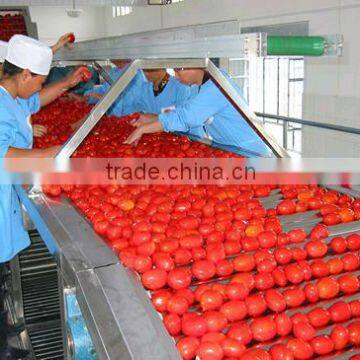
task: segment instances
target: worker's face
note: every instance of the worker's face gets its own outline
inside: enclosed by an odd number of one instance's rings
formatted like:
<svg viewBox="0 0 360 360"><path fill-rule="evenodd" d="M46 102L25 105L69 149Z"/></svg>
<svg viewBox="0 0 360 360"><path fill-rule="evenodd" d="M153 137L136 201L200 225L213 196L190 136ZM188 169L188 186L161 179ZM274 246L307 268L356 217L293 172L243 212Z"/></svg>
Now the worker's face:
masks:
<svg viewBox="0 0 360 360"><path fill-rule="evenodd" d="M193 84L201 85L202 80L205 72L201 69L185 69L179 68L181 69L174 69L175 73L175 77L181 82L184 84L189 85L195 85Z"/></svg>
<svg viewBox="0 0 360 360"><path fill-rule="evenodd" d="M30 97L41 90L46 79L46 76L39 75L33 74L28 70L26 69L18 75L18 79L19 83L18 92L19 97L22 98L26 99Z"/></svg>
<svg viewBox="0 0 360 360"><path fill-rule="evenodd" d="M117 68L121 69L130 63L130 60L112 60L112 62Z"/></svg>
<svg viewBox="0 0 360 360"><path fill-rule="evenodd" d="M155 81L159 80L159 78L163 78L166 74L166 70L164 69L150 69L148 70L144 70L144 73L148 81L154 82Z"/></svg>

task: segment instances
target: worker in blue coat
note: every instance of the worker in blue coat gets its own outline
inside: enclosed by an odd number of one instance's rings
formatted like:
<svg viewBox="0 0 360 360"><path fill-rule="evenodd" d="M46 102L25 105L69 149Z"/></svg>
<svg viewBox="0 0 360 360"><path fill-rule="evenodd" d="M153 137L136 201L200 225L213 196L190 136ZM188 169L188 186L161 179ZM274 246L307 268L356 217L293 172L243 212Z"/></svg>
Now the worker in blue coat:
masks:
<svg viewBox="0 0 360 360"><path fill-rule="evenodd" d="M108 112L109 115L120 116L127 115L135 112L159 114L173 110L177 106L182 104L195 94L195 87L191 87L181 83L174 77L168 74L165 69L155 69L151 70L139 70L134 79L114 103ZM107 84L107 90L110 88Z"/></svg>
<svg viewBox="0 0 360 360"><path fill-rule="evenodd" d="M131 144L138 141L143 134L162 131L171 132L181 132L203 137L207 138L221 145L233 146L246 151L246 153L255 156L271 156L271 151L232 105L204 70L200 69L175 69L177 78L183 83L189 85L197 85L199 86L197 95L193 97L183 104L179 106L173 111L161 114L159 116L149 115L144 115L132 124L138 128L129 136L125 143ZM233 83L232 84L241 95L241 90Z"/></svg>
<svg viewBox="0 0 360 360"><path fill-rule="evenodd" d="M52 58L51 49L38 41L22 35L15 35L10 41L6 60L3 66L3 74L0 84L0 159L7 157L33 157L43 156L48 157L56 152L57 148L44 150L32 149L33 139L33 132L31 124L31 115L39 111L41 106L45 106L57 98L65 91L75 86L82 80L81 68L77 70L67 77L58 82L41 89L50 69ZM21 223L20 214L16 216L9 216L13 212L9 206L18 206L18 202L14 201L14 194L11 186L2 186L0 193L1 198L0 207L0 226L2 230L0 234L0 263L10 260L14 256L21 250L29 244L29 239L20 226L16 226Z"/></svg>
<svg viewBox="0 0 360 360"><path fill-rule="evenodd" d="M28 158L41 157L48 158L53 156L60 150L58 146L43 150L37 149L32 149L33 139L33 132L31 124L31 115L39 111L40 107L48 104L61 94L81 81L82 77L81 71L76 71L66 78L42 90L42 86L49 72L53 55L51 49L38 41L22 35L15 35L9 42L0 83L0 167L3 168L3 159L14 157ZM2 296L4 263L10 260L23 249L31 244L27 233L23 228L19 199L12 185L4 182L5 176L1 176L0 188L0 309L3 302ZM0 321L0 359L23 358L23 353L7 344L6 340L3 336L4 326Z"/></svg>
<svg viewBox="0 0 360 360"><path fill-rule="evenodd" d="M96 104L110 88L112 86L105 80L102 84L94 86L92 89L87 90L84 94L86 98L88 103L92 104ZM112 62L115 66L111 68L108 72L110 79L114 82L124 73L127 68L129 64L130 60L112 60ZM136 77L136 79L131 82L138 80L140 78Z"/></svg>

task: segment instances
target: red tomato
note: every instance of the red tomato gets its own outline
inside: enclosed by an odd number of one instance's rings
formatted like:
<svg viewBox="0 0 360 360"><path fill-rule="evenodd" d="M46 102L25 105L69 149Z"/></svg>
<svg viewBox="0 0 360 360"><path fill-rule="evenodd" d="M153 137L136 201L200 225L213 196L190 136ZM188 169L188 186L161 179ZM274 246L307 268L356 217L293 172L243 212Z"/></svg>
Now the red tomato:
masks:
<svg viewBox="0 0 360 360"><path fill-rule="evenodd" d="M201 337L201 342L208 342L208 341L212 342L221 343L226 337L223 333L219 332L210 332L208 333L207 333Z"/></svg>
<svg viewBox="0 0 360 360"><path fill-rule="evenodd" d="M307 341L309 341L314 338L316 333L315 330L309 323L305 322L298 322L300 323L294 324L293 331L295 337L302 340Z"/></svg>
<svg viewBox="0 0 360 360"><path fill-rule="evenodd" d="M290 340L289 340L286 346L291 352L294 356L295 359L311 359L313 355L313 350L310 344L307 342L303 340L297 339L292 339Z"/></svg>
<svg viewBox="0 0 360 360"><path fill-rule="evenodd" d="M352 316L353 317L360 317L360 300L355 300L351 302L350 301L350 305Z"/></svg>
<svg viewBox="0 0 360 360"><path fill-rule="evenodd" d="M360 249L360 234L352 234L348 236L347 236L346 240L348 249L352 251L355 251Z"/></svg>
<svg viewBox="0 0 360 360"><path fill-rule="evenodd" d="M332 330L330 337L334 345L334 349L336 350L340 350L346 347L349 341L349 332L346 327L345 327L341 325L336 325Z"/></svg>
<svg viewBox="0 0 360 360"><path fill-rule="evenodd" d="M167 308L167 303L170 298L172 295L170 291L168 290L159 290L155 292L152 295L151 299L152 303L157 311L161 312L165 312Z"/></svg>
<svg viewBox="0 0 360 360"><path fill-rule="evenodd" d="M305 251L306 249L308 255L313 258L319 258L324 256L327 252L327 246L323 241L317 240L312 240L305 245Z"/></svg>
<svg viewBox="0 0 360 360"><path fill-rule="evenodd" d="M168 271L166 272L173 270L175 266L174 262L170 255L167 253L156 253L154 254L153 255L153 259L155 266L156 267L163 270Z"/></svg>
<svg viewBox="0 0 360 360"><path fill-rule="evenodd" d="M335 211L334 213L330 213L323 215L323 223L326 225L334 225L338 224L342 222L341 216L337 213Z"/></svg>
<svg viewBox="0 0 360 360"><path fill-rule="evenodd" d="M274 247L277 243L277 236L275 232L271 231L263 231L265 232L261 232L258 236L258 240L261 248L270 248Z"/></svg>
<svg viewBox="0 0 360 360"><path fill-rule="evenodd" d="M75 41L75 37L74 33L70 33L68 37L68 42L70 43L74 43Z"/></svg>
<svg viewBox="0 0 360 360"><path fill-rule="evenodd" d="M187 230L194 230L198 228L199 224L199 223L198 219L188 216L190 217L186 217L179 220L179 226L184 229Z"/></svg>
<svg viewBox="0 0 360 360"><path fill-rule="evenodd" d="M319 297L322 299L329 299L333 298L339 293L340 287L338 283L335 279L327 277L327 278L320 279L317 283L318 293L319 291Z"/></svg>
<svg viewBox="0 0 360 360"><path fill-rule="evenodd" d="M206 250L200 247L198 248L193 248L191 251L193 260L195 261L197 260L201 260L206 258Z"/></svg>
<svg viewBox="0 0 360 360"><path fill-rule="evenodd" d="M139 255L135 257L133 266L135 270L139 272L139 273L143 273L151 269L152 267L152 261L150 257L146 256Z"/></svg>
<svg viewBox="0 0 360 360"><path fill-rule="evenodd" d="M182 331L184 335L191 336L199 337L204 335L208 330L208 327L207 322L204 316L199 315L195 313L188 313L183 316L182 323Z"/></svg>
<svg viewBox="0 0 360 360"><path fill-rule="evenodd" d="M354 211L352 209L348 208L342 208L338 213L341 219L342 224L343 223L352 222L354 219Z"/></svg>
<svg viewBox="0 0 360 360"><path fill-rule="evenodd" d="M327 238L329 235L329 231L326 225L322 224L318 224L314 226L310 233L310 238L313 239L318 239L316 240Z"/></svg>
<svg viewBox="0 0 360 360"><path fill-rule="evenodd" d="M224 260L226 256L223 244L221 243L217 243L215 244L208 244L206 250L206 258L216 264L217 263L222 260Z"/></svg>
<svg viewBox="0 0 360 360"><path fill-rule="evenodd" d="M279 248L275 249L274 254L277 263L282 265L284 264L288 264L292 259L292 252L288 249L284 247L283 248Z"/></svg>
<svg viewBox="0 0 360 360"><path fill-rule="evenodd" d="M203 311L214 310L216 310L220 308L223 303L223 296L220 292L212 290L208 290L204 292L203 292L201 296L200 297L200 305Z"/></svg>
<svg viewBox="0 0 360 360"><path fill-rule="evenodd" d="M258 294L252 294L247 297L245 301L247 307L247 311L250 317L256 317L262 314L266 311L267 307L267 306L266 302L264 298L261 294L257 293Z"/></svg>
<svg viewBox="0 0 360 360"><path fill-rule="evenodd" d="M292 330L293 325L292 322L292 321L289 316L284 313L280 313L275 315L274 319L276 323L276 325L277 331L280 336L285 336L289 334Z"/></svg>
<svg viewBox="0 0 360 360"><path fill-rule="evenodd" d="M181 319L177 314L172 313L165 315L165 316L163 320L164 324L170 335L174 336L179 334L181 330Z"/></svg>
<svg viewBox="0 0 360 360"><path fill-rule="evenodd" d="M193 359L196 355L197 350L200 344L200 341L195 337L183 337L178 341L176 345L181 357L186 360L188 360Z"/></svg>
<svg viewBox="0 0 360 360"><path fill-rule="evenodd" d="M344 266L344 270L348 271L352 271L358 269L360 265L359 257L357 255L350 253L342 257L342 261Z"/></svg>
<svg viewBox="0 0 360 360"><path fill-rule="evenodd" d="M293 248L291 249L292 253L292 256L295 261L301 261L306 259L307 257L307 252L302 248Z"/></svg>
<svg viewBox="0 0 360 360"><path fill-rule="evenodd" d="M349 340L352 344L357 345L359 345L360 343L360 321L357 321L353 322L347 327L349 332Z"/></svg>
<svg viewBox="0 0 360 360"><path fill-rule="evenodd" d="M134 232L132 235L131 240L132 244L136 245L137 246L147 242L151 240L151 233L149 232Z"/></svg>
<svg viewBox="0 0 360 360"><path fill-rule="evenodd" d="M267 304L268 307L274 312L279 313L284 311L286 307L286 302L284 296L278 291L274 289L271 289L266 291L265 296L265 300Z"/></svg>
<svg viewBox="0 0 360 360"><path fill-rule="evenodd" d="M202 343L201 343L197 350L197 356L202 360L219 360L223 359L224 355L224 352L220 344L213 342L204 342Z"/></svg>
<svg viewBox="0 0 360 360"><path fill-rule="evenodd" d="M249 349L251 350L247 350L240 358L240 360L271 360L271 357L268 352L258 349Z"/></svg>
<svg viewBox="0 0 360 360"><path fill-rule="evenodd" d="M233 262L234 262L234 268L236 271L243 272L248 272L252 270L255 266L255 260L253 256L251 255L245 254L241 254L235 258Z"/></svg>
<svg viewBox="0 0 360 360"><path fill-rule="evenodd" d="M331 321L331 316L328 310L321 308L317 308L315 309L310 311L307 315L308 318L312 326L316 328L324 326L329 323L330 319Z"/></svg>
<svg viewBox="0 0 360 360"><path fill-rule="evenodd" d="M305 300L305 294L303 290L296 288L291 289L285 290L283 294L288 307L297 307L301 305Z"/></svg>
<svg viewBox="0 0 360 360"><path fill-rule="evenodd" d="M322 260L316 260L311 263L311 270L313 277L318 278L326 277L329 273L329 269L327 265L327 263Z"/></svg>
<svg viewBox="0 0 360 360"><path fill-rule="evenodd" d="M284 345L273 345L270 350L270 354L272 357L272 359L281 360L293 360L294 358L294 357L291 351Z"/></svg>
<svg viewBox="0 0 360 360"><path fill-rule="evenodd" d="M205 312L204 313L204 317L207 323L208 331L213 332L220 332L225 329L228 323L228 321L225 315L220 312L216 311L207 311Z"/></svg>
<svg viewBox="0 0 360 360"><path fill-rule="evenodd" d="M184 236L184 237L180 239L180 246L186 249L190 249L190 250L194 248L201 247L203 244L203 240L200 234L192 234L190 235Z"/></svg>
<svg viewBox="0 0 360 360"><path fill-rule="evenodd" d="M329 309L332 321L336 323L337 322L343 322L349 320L351 317L351 309L349 304L344 302L345 301L339 301L332 305Z"/></svg>
<svg viewBox="0 0 360 360"><path fill-rule="evenodd" d="M338 278L337 280L339 284L340 288L341 291L347 294L349 294L357 292L360 287L360 282L358 277L357 276L348 274L349 275L344 275Z"/></svg>
<svg viewBox="0 0 360 360"><path fill-rule="evenodd" d="M174 261L176 265L183 265L187 264L191 261L192 257L192 254L190 250L182 248L181 248L174 250L173 255Z"/></svg>
<svg viewBox="0 0 360 360"><path fill-rule="evenodd" d="M259 225L248 225L245 230L246 237L247 236L251 238L257 237L264 229L262 225L258 224Z"/></svg>
<svg viewBox="0 0 360 360"><path fill-rule="evenodd" d="M187 288L190 284L192 279L190 269L184 268L177 268L170 271L167 276L167 282L170 287L176 290L179 289Z"/></svg>
<svg viewBox="0 0 360 360"><path fill-rule="evenodd" d="M347 244L346 240L342 237L334 237L331 241L330 246L333 251L338 254L344 253L347 249Z"/></svg>
<svg viewBox="0 0 360 360"><path fill-rule="evenodd" d="M238 283L242 284L248 288L250 292L255 286L255 282L254 277L252 274L248 273L242 273L240 274L235 274L231 279L230 283Z"/></svg>
<svg viewBox="0 0 360 360"><path fill-rule="evenodd" d="M306 232L302 229L295 229L288 232L288 234L289 238L291 243L299 243L303 242L306 238L307 236Z"/></svg>
<svg viewBox="0 0 360 360"><path fill-rule="evenodd" d="M218 276L223 277L227 276L233 273L234 269L234 266L232 262L228 260L220 260L216 265L216 272Z"/></svg>
<svg viewBox="0 0 360 360"><path fill-rule="evenodd" d="M248 312L245 302L237 300L230 300L222 305L220 309L220 312L227 318L229 322L232 322L241 320L246 316Z"/></svg>
<svg viewBox="0 0 360 360"><path fill-rule="evenodd" d="M263 318L258 318L254 319L251 325L252 335L253 333L253 338L257 341L262 342L267 341L275 337L277 333L276 322L272 319L269 317L265 317Z"/></svg>
<svg viewBox="0 0 360 360"><path fill-rule="evenodd" d="M311 345L315 353L319 355L324 355L328 354L333 351L334 347L334 345L331 339L326 335L319 335L321 336L317 336L311 340Z"/></svg>
<svg viewBox="0 0 360 360"><path fill-rule="evenodd" d="M267 273L259 273L255 275L255 287L260 291L269 289L273 287L274 285L274 280L271 274Z"/></svg>
<svg viewBox="0 0 360 360"><path fill-rule="evenodd" d="M341 259L337 258L333 258L328 261L327 264L329 271L330 274L335 275L333 274L338 274L342 272L344 268L344 265Z"/></svg>
<svg viewBox="0 0 360 360"><path fill-rule="evenodd" d="M216 271L216 267L215 267L214 263L208 260L199 260L194 262L192 266L192 270L193 276L200 280L207 280L211 278L215 275Z"/></svg>
<svg viewBox="0 0 360 360"><path fill-rule="evenodd" d="M295 213L296 209L296 204L293 200L287 199L288 200L284 200L279 203L276 208L278 214L281 215L287 215Z"/></svg>
<svg viewBox="0 0 360 360"><path fill-rule="evenodd" d="M318 301L319 300L319 296L318 289L316 285L317 284L307 284L304 289L305 294L307 301L311 302L309 303L314 303Z"/></svg>
<svg viewBox="0 0 360 360"><path fill-rule="evenodd" d="M302 268L297 264L292 264L285 266L284 271L285 269L285 274L289 282L294 283L292 284L297 284L301 283L304 279L304 274Z"/></svg>
<svg viewBox="0 0 360 360"><path fill-rule="evenodd" d="M244 300L249 295L249 291L248 287L243 284L239 283L231 283L226 286L226 296L231 300Z"/></svg>
<svg viewBox="0 0 360 360"><path fill-rule="evenodd" d="M245 345L238 341L234 339L229 338L225 338L221 343L224 355L228 357L238 358L244 353L246 349Z"/></svg>
<svg viewBox="0 0 360 360"><path fill-rule="evenodd" d="M253 337L252 336L251 328L246 322L242 322L242 323L231 326L227 334L228 338L234 339L245 345L251 342Z"/></svg>
<svg viewBox="0 0 360 360"><path fill-rule="evenodd" d="M282 267L278 267L272 272L272 276L275 284L281 287L284 287L287 283L288 282L284 271L283 271Z"/></svg>
<svg viewBox="0 0 360 360"><path fill-rule="evenodd" d="M226 255L233 255L238 254L241 250L241 246L239 242L235 241L228 240L224 242L224 248Z"/></svg>
<svg viewBox="0 0 360 360"><path fill-rule="evenodd" d="M176 295L172 295L169 299L167 303L167 311L171 313L176 313L174 314L182 315L188 310L189 304L186 298L182 296Z"/></svg>
<svg viewBox="0 0 360 360"><path fill-rule="evenodd" d="M159 269L153 269L145 272L142 276L142 282L145 288L152 290L157 290L165 286L167 281L167 275L166 271Z"/></svg>

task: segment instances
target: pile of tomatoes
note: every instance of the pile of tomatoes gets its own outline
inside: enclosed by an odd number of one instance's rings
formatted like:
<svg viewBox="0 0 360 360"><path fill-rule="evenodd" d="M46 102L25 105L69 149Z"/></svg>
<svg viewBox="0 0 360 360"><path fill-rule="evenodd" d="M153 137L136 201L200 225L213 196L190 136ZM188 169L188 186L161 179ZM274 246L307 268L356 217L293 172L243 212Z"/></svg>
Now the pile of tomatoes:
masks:
<svg viewBox="0 0 360 360"><path fill-rule="evenodd" d="M42 189L53 197L64 193L93 225L94 229L114 251L125 266L136 271L156 310L161 314L165 327L174 338L182 358L208 360L219 359L310 359L358 347L360 343L360 252L360 233L350 233L344 236L331 236L331 229L325 219L327 214L338 214L342 223L359 220L360 201L317 186L212 186L164 185L141 186L106 185L98 186L50 185ZM170 155L214 157L230 155L170 134L157 134L144 137L135 148L126 146L121 143L133 129L129 124L130 118L105 118L92 132L77 151L76 156L102 156L141 157ZM306 232L300 227L284 233L280 216L312 210L320 222L310 232ZM269 196L276 188L284 198L274 208L266 209L259 198Z"/></svg>
<svg viewBox="0 0 360 360"><path fill-rule="evenodd" d="M5 11L5 15L0 14L0 40L5 41L9 41L12 36L16 34L20 34L27 35L27 32L25 20L22 14L11 14Z"/></svg>

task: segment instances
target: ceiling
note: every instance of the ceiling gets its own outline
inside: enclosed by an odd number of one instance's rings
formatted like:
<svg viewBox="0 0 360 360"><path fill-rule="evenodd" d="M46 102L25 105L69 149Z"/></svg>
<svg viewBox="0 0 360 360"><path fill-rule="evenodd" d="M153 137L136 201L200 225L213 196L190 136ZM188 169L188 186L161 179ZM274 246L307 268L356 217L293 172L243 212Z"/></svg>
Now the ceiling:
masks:
<svg viewBox="0 0 360 360"><path fill-rule="evenodd" d="M0 0L0 6L12 6L10 7L17 6L73 6L74 0ZM148 4L148 0L75 0L76 6L110 6L114 5L127 6L144 6Z"/></svg>

